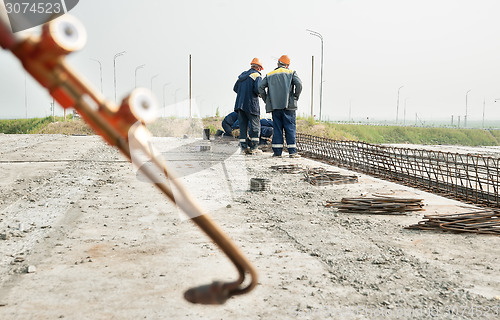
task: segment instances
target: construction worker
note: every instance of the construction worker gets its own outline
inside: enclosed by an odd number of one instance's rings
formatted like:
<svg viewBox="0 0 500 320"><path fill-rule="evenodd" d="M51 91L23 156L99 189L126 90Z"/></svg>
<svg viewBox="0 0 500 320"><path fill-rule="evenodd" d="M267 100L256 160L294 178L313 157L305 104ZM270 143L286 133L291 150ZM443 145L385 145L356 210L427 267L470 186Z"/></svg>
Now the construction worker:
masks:
<svg viewBox="0 0 500 320"><path fill-rule="evenodd" d="M262 79L260 71L264 69L258 58L254 58L251 62L251 68L248 70L241 73L236 82L233 89L237 94L234 111L238 113L238 118L240 125L240 131L239 140L242 151L247 154L256 154L261 152L258 148L260 129L260 111L258 87ZM251 140L247 143L247 134Z"/></svg>
<svg viewBox="0 0 500 320"><path fill-rule="evenodd" d="M232 131L240 128L239 122L237 118L238 118L238 113L232 112L223 119L222 124L223 130L218 129L215 136L220 137L220 136L225 137L233 137ZM271 119L260 119L260 126L259 145L267 145L271 140L272 135L273 131L273 123ZM250 140L247 135L247 145Z"/></svg>
<svg viewBox="0 0 500 320"><path fill-rule="evenodd" d="M260 130L259 141L259 145L267 145L271 140L271 139L273 132L273 121L270 119L260 119ZM239 121L237 120L232 126L233 130L235 129L239 129ZM247 144L249 140L247 136Z"/></svg>
<svg viewBox="0 0 500 320"><path fill-rule="evenodd" d="M239 128L238 117L238 113L234 111L230 113L223 119L222 124L223 131L221 130L217 130L216 135L217 136L229 137L233 137L232 130Z"/></svg>
<svg viewBox="0 0 500 320"><path fill-rule="evenodd" d="M290 61L288 55L284 55L279 58L277 68L266 75L259 86L259 91L261 98L266 102L266 112L272 112L273 124L273 135L272 142L273 156L281 158L284 145L283 130L284 130L288 150L290 158L296 158L300 157L297 152L295 140L296 136L296 116L297 104L302 88L302 83L296 72L289 69Z"/></svg>
<svg viewBox="0 0 500 320"><path fill-rule="evenodd" d="M259 145L268 145L271 140L271 139L273 132L273 121L270 119L261 119L260 121L261 129L260 136Z"/></svg>

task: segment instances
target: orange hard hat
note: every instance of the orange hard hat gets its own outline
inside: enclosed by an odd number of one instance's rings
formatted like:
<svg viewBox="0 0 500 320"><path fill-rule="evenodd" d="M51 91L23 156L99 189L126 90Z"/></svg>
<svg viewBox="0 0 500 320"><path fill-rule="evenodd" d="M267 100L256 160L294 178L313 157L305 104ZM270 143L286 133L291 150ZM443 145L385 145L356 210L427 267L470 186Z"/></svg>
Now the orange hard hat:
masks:
<svg viewBox="0 0 500 320"><path fill-rule="evenodd" d="M282 62L283 64L288 65L290 64L290 58L286 55L282 55L279 59L278 61Z"/></svg>
<svg viewBox="0 0 500 320"><path fill-rule="evenodd" d="M252 62L251 60L251 65L256 65L260 66L263 70L264 69L263 66L258 58L253 58Z"/></svg>

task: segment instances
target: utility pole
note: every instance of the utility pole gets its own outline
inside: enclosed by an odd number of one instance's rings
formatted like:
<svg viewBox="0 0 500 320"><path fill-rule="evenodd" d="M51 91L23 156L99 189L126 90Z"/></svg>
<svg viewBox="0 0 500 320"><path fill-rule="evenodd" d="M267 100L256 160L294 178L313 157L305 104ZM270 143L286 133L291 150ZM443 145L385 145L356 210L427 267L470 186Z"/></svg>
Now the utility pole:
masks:
<svg viewBox="0 0 500 320"><path fill-rule="evenodd" d="M324 53L323 46L323 39L322 35L318 32L308 29L305 30L311 33L309 34L318 37L321 41L321 71L320 90L320 103L319 120L321 123L322 111L322 97L323 77L323 64L324 58L323 51Z"/></svg>

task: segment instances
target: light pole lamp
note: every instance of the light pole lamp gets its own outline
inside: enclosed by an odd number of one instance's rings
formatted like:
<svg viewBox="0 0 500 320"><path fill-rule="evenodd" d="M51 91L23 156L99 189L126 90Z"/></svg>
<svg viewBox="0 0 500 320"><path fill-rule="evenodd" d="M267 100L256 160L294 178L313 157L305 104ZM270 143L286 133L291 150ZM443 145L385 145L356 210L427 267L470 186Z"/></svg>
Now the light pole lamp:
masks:
<svg viewBox="0 0 500 320"><path fill-rule="evenodd" d="M116 95L117 97L116 88L116 59L120 56L124 55L126 52L127 51L123 51L116 54L115 55L113 60L114 72L114 92L115 104L117 100Z"/></svg>
<svg viewBox="0 0 500 320"><path fill-rule="evenodd" d="M143 64L141 65L136 67L135 70L135 88L137 88L137 71L140 69L145 67L145 64Z"/></svg>
<svg viewBox="0 0 500 320"><path fill-rule="evenodd" d="M323 63L324 59L323 50L323 36L318 32L308 29L306 29L310 34L311 35L318 37L321 41L321 71L320 90L320 104L319 117L319 121L321 121L322 111L322 97L323 77Z"/></svg>
<svg viewBox="0 0 500 320"><path fill-rule="evenodd" d="M466 93L465 106L465 111L464 124L464 128L468 127L467 126L468 109L468 93L472 90L468 90Z"/></svg>
<svg viewBox="0 0 500 320"><path fill-rule="evenodd" d="M398 123L399 107L399 104L400 90L405 86L401 86L398 88L397 101L397 106L396 121L396 126Z"/></svg>
<svg viewBox="0 0 500 320"><path fill-rule="evenodd" d="M103 93L103 89L102 74L102 65L100 61L96 59L92 58L89 59L95 61L98 63L99 63L100 71L100 81L101 89L101 93Z"/></svg>

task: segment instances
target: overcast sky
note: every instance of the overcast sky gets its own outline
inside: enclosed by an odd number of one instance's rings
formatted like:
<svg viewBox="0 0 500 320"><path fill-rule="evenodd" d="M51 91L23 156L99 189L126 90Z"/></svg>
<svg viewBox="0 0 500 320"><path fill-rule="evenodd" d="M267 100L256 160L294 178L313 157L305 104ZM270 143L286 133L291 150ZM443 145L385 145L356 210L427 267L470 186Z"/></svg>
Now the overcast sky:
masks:
<svg viewBox="0 0 500 320"><path fill-rule="evenodd" d="M218 107L222 115L233 110L235 95L232 89L237 76L248 67L253 57L259 57L264 65L264 74L275 68L277 59L283 54L289 55L292 69L296 70L304 85L298 111L299 115L309 115L311 107L311 56L315 57L314 80L314 115L319 116L319 96L321 49L321 40L309 34L307 28L321 33L324 39L324 61L322 119L347 120L350 112L353 119L395 120L400 86L399 120L414 123L416 112L421 120L464 118L466 107L466 92L468 104L468 121L481 121L484 100L486 119L500 120L500 102L494 103L494 98L500 98L500 1L494 0L258 0L251 1L229 0L82 0L71 13L85 25L88 35L87 45L83 50L70 55L69 62L100 91L100 76L98 60L102 63L103 92L109 100L114 100L113 57L117 52L127 51L116 60L118 101L134 88L136 67L145 64L137 73L137 85L153 89L166 115L174 115L177 109L171 105L188 98L188 54L192 54L192 94L202 116L214 115ZM10 53L2 51L0 55L0 118L22 118L26 117L25 96L25 73ZM28 117L49 115L51 98L29 77L26 92ZM262 117L266 114L261 100Z"/></svg>

